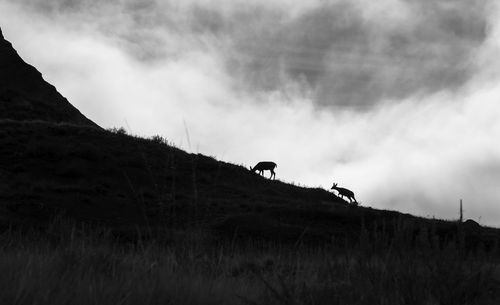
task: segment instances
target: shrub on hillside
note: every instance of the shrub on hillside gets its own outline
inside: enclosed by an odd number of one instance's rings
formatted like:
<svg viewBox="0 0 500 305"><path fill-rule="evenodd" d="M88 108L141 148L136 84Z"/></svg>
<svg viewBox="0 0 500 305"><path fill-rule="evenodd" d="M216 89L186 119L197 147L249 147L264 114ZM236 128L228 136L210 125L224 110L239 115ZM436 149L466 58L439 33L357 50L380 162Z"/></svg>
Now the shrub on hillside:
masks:
<svg viewBox="0 0 500 305"><path fill-rule="evenodd" d="M109 132L120 135L127 135L127 134L126 130L122 127L117 128L115 127L108 129Z"/></svg>
<svg viewBox="0 0 500 305"><path fill-rule="evenodd" d="M158 135L155 135L151 137L150 140L154 143L162 145L172 146L166 138L162 136Z"/></svg>

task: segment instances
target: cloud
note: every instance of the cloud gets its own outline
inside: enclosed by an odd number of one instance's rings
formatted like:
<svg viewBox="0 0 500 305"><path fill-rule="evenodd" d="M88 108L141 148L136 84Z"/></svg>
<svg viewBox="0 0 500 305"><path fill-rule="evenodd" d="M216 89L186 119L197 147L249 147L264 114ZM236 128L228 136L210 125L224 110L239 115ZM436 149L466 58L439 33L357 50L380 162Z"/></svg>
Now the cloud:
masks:
<svg viewBox="0 0 500 305"><path fill-rule="evenodd" d="M313 101L319 106L341 106L351 108L365 108L386 100L410 97L416 94L431 94L439 91L458 88L468 81L476 70L470 61L486 38L487 11L485 1L444 1L384 0L374 4L368 1L306 1L301 4L286 0L275 2L220 1L194 0L180 2L144 0L140 1L62 0L48 2L43 0L20 0L23 4L37 14L56 19L72 27L91 29L109 38L140 60L153 62L167 58L174 59L191 50L211 51L224 60L227 69L237 78L239 88L252 92L282 90L290 81L311 92Z"/></svg>
<svg viewBox="0 0 500 305"><path fill-rule="evenodd" d="M499 195L495 183L500 177L500 152L496 143L500 133L499 81L497 57L500 45L498 8L482 1L387 0L381 1L266 1L220 0L158 1L94 0L78 1L0 0L0 17L3 32L28 62L34 64L77 108L104 127L129 125L133 132L144 135L162 134L182 147L240 164L251 165L260 160L270 159L278 163L277 178L313 186L330 187L333 181L352 189L364 204L380 208L390 208L422 215L450 218L457 217L458 200L463 197L467 216L488 224L500 225ZM187 144L184 121L189 131L192 147Z"/></svg>

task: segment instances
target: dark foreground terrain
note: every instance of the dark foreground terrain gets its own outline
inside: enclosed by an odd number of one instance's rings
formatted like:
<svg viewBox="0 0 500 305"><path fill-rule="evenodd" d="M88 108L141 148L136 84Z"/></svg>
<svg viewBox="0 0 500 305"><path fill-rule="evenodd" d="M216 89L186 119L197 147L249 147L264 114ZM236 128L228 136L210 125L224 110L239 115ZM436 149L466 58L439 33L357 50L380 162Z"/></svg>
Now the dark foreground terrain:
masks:
<svg viewBox="0 0 500 305"><path fill-rule="evenodd" d="M409 242L404 231L390 242L380 236L376 237L365 231L357 244L347 247L339 247L331 243L316 246L255 241L219 240L205 230L197 228L181 230L171 230L158 240L137 240L128 244L114 239L108 231L64 221L53 221L43 233L36 231L7 231L0 235L0 283L2 287L0 298L1 304L267 304L486 304L497 304L500 299L500 273L498 267L498 253L481 250L469 252L459 243L450 243L443 247L432 241L432 235L423 234L419 236L417 246Z"/></svg>
<svg viewBox="0 0 500 305"><path fill-rule="evenodd" d="M420 218L396 212L353 206L326 190L306 188L269 180L250 172L246 167L227 163L203 155L186 153L159 136L147 139L127 135L123 129L104 130L85 117L42 78L41 74L22 60L0 31L0 285L0 304L454 304L500 304L500 275L498 270L500 233L498 229L482 227L473 221L460 222Z"/></svg>

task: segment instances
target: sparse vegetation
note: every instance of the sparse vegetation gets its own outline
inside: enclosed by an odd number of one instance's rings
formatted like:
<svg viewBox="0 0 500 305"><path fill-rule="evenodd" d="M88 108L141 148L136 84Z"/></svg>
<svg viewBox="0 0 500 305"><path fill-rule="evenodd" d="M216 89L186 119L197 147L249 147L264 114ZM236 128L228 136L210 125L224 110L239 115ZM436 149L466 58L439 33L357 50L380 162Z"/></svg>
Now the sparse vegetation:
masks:
<svg viewBox="0 0 500 305"><path fill-rule="evenodd" d="M497 268L497 252L467 252L455 242L440 246L429 243L415 251L402 239L393 239L388 249L383 239L361 238L354 247L339 247L329 243L318 246L295 245L252 241L221 240L201 229L169 230L164 232L162 240L138 240L133 243L121 243L107 230L90 229L73 223L56 221L43 232L9 230L0 235L0 282L2 288L0 300L4 304L264 304L496 304L500 299L500 274ZM434 240L429 235L427 241Z"/></svg>
<svg viewBox="0 0 500 305"><path fill-rule="evenodd" d="M157 144L169 146L175 146L164 137L159 135L155 135L151 137L151 141Z"/></svg>
<svg viewBox="0 0 500 305"><path fill-rule="evenodd" d="M114 127L107 130L109 131L109 132L120 135L127 135L127 130L126 132L125 128L121 127L117 128L118 127Z"/></svg>

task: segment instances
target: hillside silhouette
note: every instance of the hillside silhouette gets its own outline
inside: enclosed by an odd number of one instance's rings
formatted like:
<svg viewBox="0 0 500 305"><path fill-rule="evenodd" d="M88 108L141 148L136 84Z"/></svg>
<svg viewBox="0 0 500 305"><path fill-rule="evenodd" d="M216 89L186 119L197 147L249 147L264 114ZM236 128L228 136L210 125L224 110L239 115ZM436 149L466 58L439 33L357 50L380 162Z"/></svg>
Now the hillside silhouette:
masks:
<svg viewBox="0 0 500 305"><path fill-rule="evenodd" d="M22 60L9 42L5 40L0 30L0 225L3 231L13 227L43 228L56 217L66 217L80 222L105 226L119 238L132 239L138 235L156 237L169 228L199 227L221 238L249 238L296 243L300 242L321 243L333 241L344 244L357 242L363 231L380 232L394 237L403 227L412 239L423 230L434 231L442 240L451 239L462 233L467 243L472 246L480 243L491 247L498 241L499 233L497 229L480 227L477 223L469 222L462 226L452 221L425 219L402 213L355 206L324 189L307 188L267 179L249 170L247 166L234 165L199 154L190 154L176 147L160 136L147 139L128 135L122 130L104 130L80 113L51 85L44 81L40 72Z"/></svg>
<svg viewBox="0 0 500 305"><path fill-rule="evenodd" d="M54 122L64 122L98 127L97 125L83 115L74 107L51 85L44 80L41 73L33 67L23 61L11 44L4 38L0 28L0 119L31 120L40 120Z"/></svg>

